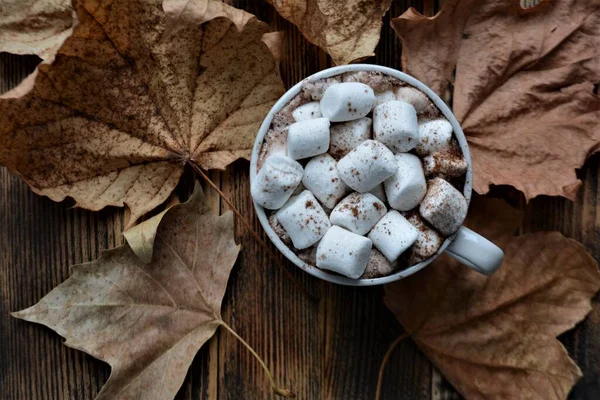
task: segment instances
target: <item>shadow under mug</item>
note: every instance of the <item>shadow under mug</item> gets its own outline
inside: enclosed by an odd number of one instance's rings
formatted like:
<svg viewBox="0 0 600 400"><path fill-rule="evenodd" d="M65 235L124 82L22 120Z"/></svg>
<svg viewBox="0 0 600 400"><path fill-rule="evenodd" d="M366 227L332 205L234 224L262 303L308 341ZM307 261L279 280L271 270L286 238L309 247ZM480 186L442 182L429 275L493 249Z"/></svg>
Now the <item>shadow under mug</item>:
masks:
<svg viewBox="0 0 600 400"><path fill-rule="evenodd" d="M321 279L334 283L353 286L369 286L385 284L404 278L413 274L424 268L444 251L465 265L485 275L490 275L498 269L502 262L503 256L503 251L484 237L463 226L454 234L446 238L443 244L433 256L422 262L384 277L369 279L352 279L322 270L301 260L294 252L285 245L270 226L265 211L261 206L254 202L254 206L261 225L275 246L293 263L310 274ZM468 165L463 193L469 205L472 192L472 164L467 141L459 124L449 107L430 89L417 79L397 70L382 66L366 64L354 64L330 68L317 73L296 84L283 95L273 106L260 127L252 152L250 167L250 178L251 182L255 179L257 172L257 165L261 146L275 114L300 92L304 81L315 81L349 72L366 71L375 71L394 77L418 89L426 94L452 125L455 136L467 161Z"/></svg>

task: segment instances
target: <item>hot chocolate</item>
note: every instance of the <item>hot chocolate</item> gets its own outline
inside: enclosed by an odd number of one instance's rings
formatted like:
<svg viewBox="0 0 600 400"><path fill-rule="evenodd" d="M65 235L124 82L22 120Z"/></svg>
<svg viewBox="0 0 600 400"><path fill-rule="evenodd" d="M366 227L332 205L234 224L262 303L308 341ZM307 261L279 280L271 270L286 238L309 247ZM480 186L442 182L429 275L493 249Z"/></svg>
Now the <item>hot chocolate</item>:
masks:
<svg viewBox="0 0 600 400"><path fill-rule="evenodd" d="M258 162L258 172L252 184L252 194L255 202L266 209L270 224L282 241L306 263L353 279L382 277L423 261L435 255L445 238L457 231L466 215L467 201L461 193L467 169L467 163L454 136L452 126L424 93L400 80L377 72L362 71L343 74L325 79L304 83L301 92L275 115L261 147Z"/></svg>

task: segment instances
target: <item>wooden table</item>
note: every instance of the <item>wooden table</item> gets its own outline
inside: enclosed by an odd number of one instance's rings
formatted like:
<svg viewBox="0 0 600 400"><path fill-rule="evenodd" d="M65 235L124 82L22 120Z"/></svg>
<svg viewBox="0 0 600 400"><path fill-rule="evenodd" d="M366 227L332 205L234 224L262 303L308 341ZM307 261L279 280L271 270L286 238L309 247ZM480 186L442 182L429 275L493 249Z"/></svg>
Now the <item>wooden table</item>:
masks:
<svg viewBox="0 0 600 400"><path fill-rule="evenodd" d="M338 286L317 280L290 264L286 267L305 288L320 295L319 303L311 302L268 257L238 222L237 231L243 250L233 271L223 305L223 318L263 356L283 387L291 388L299 399L373 399L380 364L389 344L404 331L382 303L382 288L360 289ZM47 328L10 318L9 313L32 305L53 288L69 277L69 265L97 259L101 250L122 244L123 211L112 207L95 213L73 208L70 203L56 203L32 193L25 184L1 168L0 177L0 399L93 399L110 374L109 366L85 354L62 345L60 337ZM197 354L177 399L257 399L274 398L260 367L248 352L227 332L221 331ZM582 242L596 259L600 260L600 210L597 205L600 156L593 156L579 173L584 185L575 204L560 198L540 197L527 204L523 231L557 230ZM386 369L382 399L456 399L461 398L410 340L404 340L395 350ZM283 30L286 35L281 72L287 87L315 72L331 66L331 62L323 52L305 40L295 27L276 14L273 8L261 0L233 2L259 17L275 30ZM560 338L586 375L570 396L575 399L600 399L600 309L596 298L594 311L586 321ZM432 15L436 5L432 2L397 0L384 19L384 25L376 56L366 61L399 69L401 50L399 41L389 25L390 16L397 16L411 5ZM244 215L251 216L247 162L237 162L224 173L211 174ZM0 91L6 91L36 67L37 58L0 54ZM523 204L516 192L496 187L493 194L508 196L517 204ZM223 208L214 191L206 189L216 209ZM256 218L252 224L262 233Z"/></svg>

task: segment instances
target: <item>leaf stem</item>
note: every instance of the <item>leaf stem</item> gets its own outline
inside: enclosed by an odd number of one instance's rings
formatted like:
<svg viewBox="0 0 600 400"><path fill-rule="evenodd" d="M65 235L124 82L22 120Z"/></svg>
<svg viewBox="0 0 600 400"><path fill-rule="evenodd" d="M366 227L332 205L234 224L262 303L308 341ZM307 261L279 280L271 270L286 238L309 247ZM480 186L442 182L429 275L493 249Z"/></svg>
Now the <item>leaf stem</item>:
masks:
<svg viewBox="0 0 600 400"><path fill-rule="evenodd" d="M381 396L381 392L383 380L383 376L385 368L390 357L397 345L403 340L411 336L411 333L406 332L398 337L390 346L387 351L384 357L380 366L377 383L376 390L375 400L380 400Z"/></svg>
<svg viewBox="0 0 600 400"><path fill-rule="evenodd" d="M267 254L286 274L291 281L314 302L319 302L319 297L311 293L300 284L286 267L278 256L273 253L259 235L254 230L250 224L242 215L227 197L220 189L195 162L188 162L198 174L201 177L214 189L239 219L251 235L267 253Z"/></svg>
<svg viewBox="0 0 600 400"><path fill-rule="evenodd" d="M233 330L228 324L221 320L220 321L221 326L227 330L246 347L249 351L256 359L262 367L270 382L273 392L278 395L283 397L290 398L294 398L295 394L288 390L283 388L278 387L272 374L265 363L261 358L248 343Z"/></svg>

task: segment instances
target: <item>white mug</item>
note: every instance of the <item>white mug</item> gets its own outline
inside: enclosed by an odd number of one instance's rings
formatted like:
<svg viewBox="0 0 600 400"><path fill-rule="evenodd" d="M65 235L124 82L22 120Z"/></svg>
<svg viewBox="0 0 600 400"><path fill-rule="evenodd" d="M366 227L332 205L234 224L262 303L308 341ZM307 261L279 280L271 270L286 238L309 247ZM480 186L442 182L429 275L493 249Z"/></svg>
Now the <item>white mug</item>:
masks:
<svg viewBox="0 0 600 400"><path fill-rule="evenodd" d="M268 236L278 249L292 262L305 271L314 276L333 283L354 286L368 286L386 284L410 276L427 266L444 251L465 265L485 275L490 275L498 269L502 262L503 256L503 251L484 237L463 226L455 233L447 238L434 256L422 262L384 277L369 279L352 279L322 270L304 262L290 249L285 245L271 227L264 209L254 201L254 206L260 222ZM348 72L365 71L376 71L396 78L420 90L428 96L453 126L455 136L468 163L468 167L463 194L469 204L472 192L472 164L467 141L459 124L449 107L430 89L424 84L415 78L397 70L377 65L361 64L354 64L330 68L317 73L296 84L283 95L273 106L260 127L252 152L250 167L250 176L251 182L255 179L257 172L257 165L261 146L275 114L280 110L301 91L303 83L327 78Z"/></svg>

